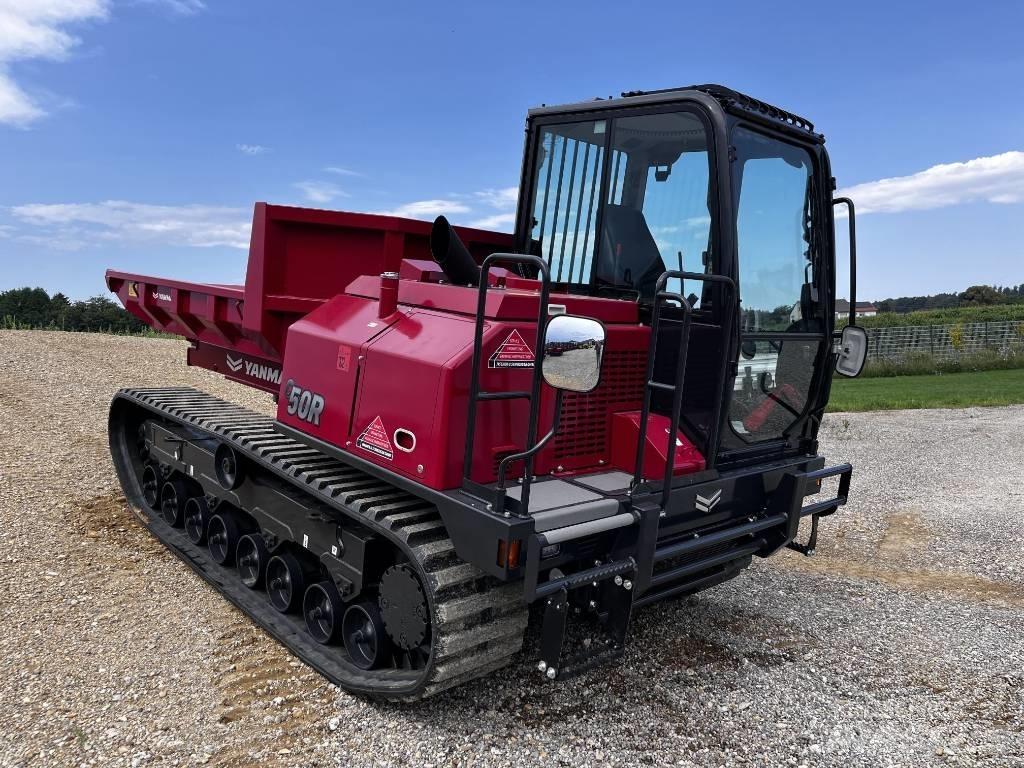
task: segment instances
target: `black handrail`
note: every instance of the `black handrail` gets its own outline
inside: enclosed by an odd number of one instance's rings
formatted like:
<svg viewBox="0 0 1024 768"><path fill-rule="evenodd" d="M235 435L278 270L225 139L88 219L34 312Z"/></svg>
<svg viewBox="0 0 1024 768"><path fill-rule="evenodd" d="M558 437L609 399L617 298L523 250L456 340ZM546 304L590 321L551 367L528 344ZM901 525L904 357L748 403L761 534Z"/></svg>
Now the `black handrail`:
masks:
<svg viewBox="0 0 1024 768"><path fill-rule="evenodd" d="M525 452L506 458L499 467L499 483L494 493L493 510L499 512L505 512L504 471L508 464L507 459L523 458L525 474L518 506L518 514L527 515L533 472L533 459L537 451L550 436L537 445L537 432L540 406L541 370L541 358L550 288L550 275L548 265L541 257L525 254L498 253L487 256L482 263L475 322L470 387L467 418L467 435L463 466L463 487L478 488L471 479L475 440L477 404L479 400L491 400L525 398L531 400ZM540 290L535 347L535 361L530 392L480 392L480 370L482 358L482 341L490 268L499 262L531 265L537 268L541 285Z"/></svg>
<svg viewBox="0 0 1024 768"><path fill-rule="evenodd" d="M692 309L689 303L681 294L666 291L665 287L669 279L689 280L722 283L729 291L730 299L735 299L736 283L727 276L672 270L662 273L658 280L652 306L652 317L646 375L633 482L634 489L642 482L642 473L652 390L657 389L674 392L666 454L666 465L663 479L661 503L662 510L667 507L671 490L676 444L682 407L683 387L688 349ZM673 299L680 303L683 314L675 379L672 385L653 380L662 305L667 299ZM716 404L712 427L709 435L707 469L713 469L717 459L717 442L725 396L725 382L729 355L723 350L719 384L723 394ZM729 328L725 321L730 319L734 310L730 300L723 314L723 329Z"/></svg>
<svg viewBox="0 0 1024 768"><path fill-rule="evenodd" d="M848 325L856 325L856 240L855 209L853 201L846 197L837 197L832 200L834 206L842 204L847 206L848 214L848 222L850 262L850 304Z"/></svg>

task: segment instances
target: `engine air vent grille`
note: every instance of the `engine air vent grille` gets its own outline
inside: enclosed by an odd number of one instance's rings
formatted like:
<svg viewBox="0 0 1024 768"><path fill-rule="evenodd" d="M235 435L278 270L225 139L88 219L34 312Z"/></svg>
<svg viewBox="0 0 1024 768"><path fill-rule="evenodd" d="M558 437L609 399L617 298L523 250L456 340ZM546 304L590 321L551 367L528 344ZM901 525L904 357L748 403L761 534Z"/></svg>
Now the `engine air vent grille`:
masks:
<svg viewBox="0 0 1024 768"><path fill-rule="evenodd" d="M646 350L607 351L603 359L601 384L591 393L564 392L561 411L561 427L554 440L554 455L557 461L566 468L578 468L597 464L599 458L608 458L610 450L610 426L612 413L640 408L642 404L644 378L646 370Z"/></svg>

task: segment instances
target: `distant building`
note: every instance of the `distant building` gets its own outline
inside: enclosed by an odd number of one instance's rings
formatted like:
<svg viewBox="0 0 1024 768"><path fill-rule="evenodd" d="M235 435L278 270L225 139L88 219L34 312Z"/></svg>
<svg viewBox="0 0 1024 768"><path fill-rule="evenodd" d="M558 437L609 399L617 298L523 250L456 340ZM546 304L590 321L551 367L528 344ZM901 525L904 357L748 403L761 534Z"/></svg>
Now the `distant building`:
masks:
<svg viewBox="0 0 1024 768"><path fill-rule="evenodd" d="M879 313L876 306L869 302L856 302L856 317L872 317ZM849 302L844 299L837 299L835 303L835 313L837 318L849 316L850 306Z"/></svg>

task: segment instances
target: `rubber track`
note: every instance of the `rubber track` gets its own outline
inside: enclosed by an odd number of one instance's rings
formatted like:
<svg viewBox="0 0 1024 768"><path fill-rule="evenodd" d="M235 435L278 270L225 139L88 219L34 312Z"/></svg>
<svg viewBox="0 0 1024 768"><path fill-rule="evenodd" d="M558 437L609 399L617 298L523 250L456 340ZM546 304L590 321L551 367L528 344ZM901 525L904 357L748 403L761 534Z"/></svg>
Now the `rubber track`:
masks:
<svg viewBox="0 0 1024 768"><path fill-rule="evenodd" d="M437 509L428 502L277 432L272 419L191 388L122 389L114 399L126 400L160 418L186 426L234 446L236 450L298 490L356 519L396 545L419 569L433 616L431 658L418 680L409 680L410 670L395 670L396 684L374 685L370 680L388 676L388 670L346 679L343 666L323 662L324 649L309 638L304 642L292 631L282 631L268 615L261 620L249 597L262 595L221 583L225 580L210 577L218 569L180 533L169 541L173 529L159 530L159 522L150 526L154 533L198 572L296 654L338 685L350 690L391 699L417 700L505 667L522 648L529 608L521 600L521 584L503 584L458 558ZM343 656L343 648L326 649Z"/></svg>

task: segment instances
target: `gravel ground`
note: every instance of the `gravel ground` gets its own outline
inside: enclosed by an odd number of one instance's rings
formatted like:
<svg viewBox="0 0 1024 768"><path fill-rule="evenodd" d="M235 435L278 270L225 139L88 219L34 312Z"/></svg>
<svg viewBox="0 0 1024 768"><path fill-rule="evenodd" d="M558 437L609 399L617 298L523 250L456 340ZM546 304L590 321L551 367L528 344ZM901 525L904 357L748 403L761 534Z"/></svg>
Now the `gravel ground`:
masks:
<svg viewBox="0 0 1024 768"><path fill-rule="evenodd" d="M416 706L375 705L340 692L281 649L150 538L124 507L106 451L105 420L109 399L120 385L190 384L257 409L270 410L269 398L184 365L183 342L39 332L1 332L0 342L0 535L4 580L0 642L0 766L148 765L293 766L450 765L782 765L831 766L1024 765L1024 559L1019 544L1024 502L1024 407L828 416L822 445L830 460L856 464L852 503L824 523L817 557L809 560L789 551L706 593L638 612L624 663L567 683L546 686L525 664Z"/></svg>

